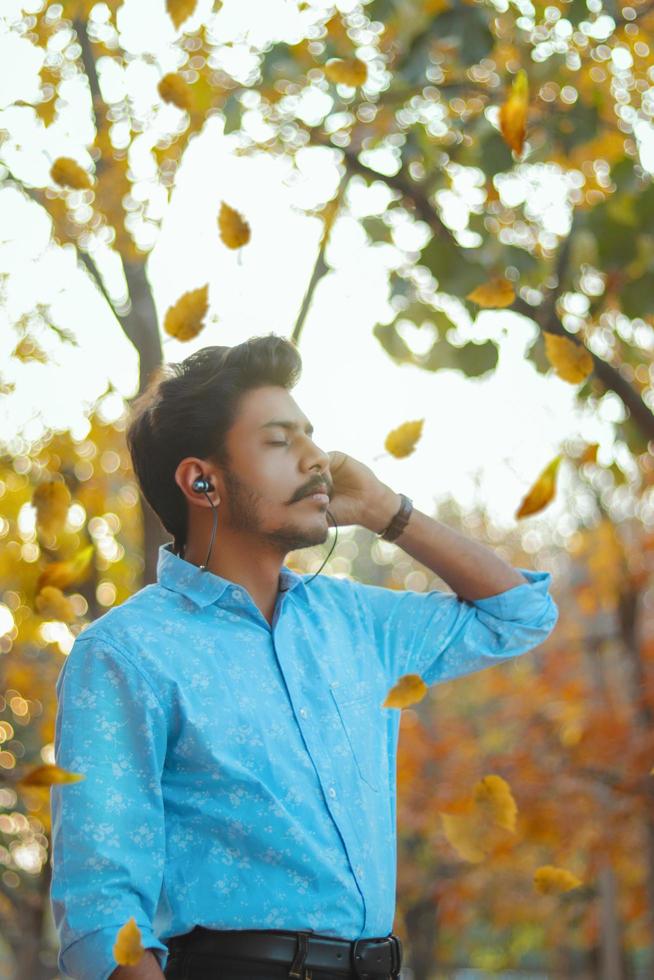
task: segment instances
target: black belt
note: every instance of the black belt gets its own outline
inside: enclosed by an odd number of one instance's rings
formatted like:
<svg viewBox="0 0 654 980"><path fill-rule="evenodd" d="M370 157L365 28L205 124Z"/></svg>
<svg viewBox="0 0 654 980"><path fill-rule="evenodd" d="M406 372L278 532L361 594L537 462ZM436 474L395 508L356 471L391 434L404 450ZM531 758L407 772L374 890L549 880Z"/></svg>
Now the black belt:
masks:
<svg viewBox="0 0 654 980"><path fill-rule="evenodd" d="M190 932L165 941L171 955L182 952L210 956L223 956L227 958L242 958L289 966L289 978L305 979L305 971L328 971L350 973L361 979L386 976L399 977L402 958L402 945L400 939L392 933L382 938L362 938L351 940L321 935L306 931L266 930L214 930L196 925Z"/></svg>

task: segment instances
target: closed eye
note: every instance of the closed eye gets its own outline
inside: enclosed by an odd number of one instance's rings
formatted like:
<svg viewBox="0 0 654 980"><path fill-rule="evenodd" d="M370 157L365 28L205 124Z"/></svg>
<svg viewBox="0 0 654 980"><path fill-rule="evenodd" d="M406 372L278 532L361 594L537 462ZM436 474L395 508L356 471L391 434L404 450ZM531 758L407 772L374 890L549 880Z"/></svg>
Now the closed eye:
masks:
<svg viewBox="0 0 654 980"><path fill-rule="evenodd" d="M274 442L269 442L269 445L278 445L287 446L289 443L286 441L272 441Z"/></svg>

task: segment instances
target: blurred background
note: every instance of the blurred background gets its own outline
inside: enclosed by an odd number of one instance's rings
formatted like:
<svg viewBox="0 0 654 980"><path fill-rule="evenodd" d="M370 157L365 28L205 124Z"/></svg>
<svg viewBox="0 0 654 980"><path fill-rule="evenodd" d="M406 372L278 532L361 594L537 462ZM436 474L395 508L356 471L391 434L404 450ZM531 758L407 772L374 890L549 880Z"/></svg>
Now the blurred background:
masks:
<svg viewBox="0 0 654 980"><path fill-rule="evenodd" d="M162 361L176 361L209 344L231 345L271 331L293 339L303 358L303 375L292 394L312 422L321 448L350 452L427 514L485 543L516 567L550 570L561 619L551 637L523 659L431 688L423 700L402 710L398 776L398 896L394 930L405 942L404 980L495 977L624 979L654 977L654 595L652 590L654 435L654 2L605 0L143 0L2 0L0 15L0 978L47 980L58 976L49 898L49 786L57 776L53 752L56 676L80 629L156 577L157 549L168 537L140 497L123 437L129 405ZM399 589L448 589L447 582L363 528L345 527L323 572ZM489 773L500 777L516 822L478 818L476 788ZM291 554L287 563L302 572L318 570L333 540Z"/></svg>

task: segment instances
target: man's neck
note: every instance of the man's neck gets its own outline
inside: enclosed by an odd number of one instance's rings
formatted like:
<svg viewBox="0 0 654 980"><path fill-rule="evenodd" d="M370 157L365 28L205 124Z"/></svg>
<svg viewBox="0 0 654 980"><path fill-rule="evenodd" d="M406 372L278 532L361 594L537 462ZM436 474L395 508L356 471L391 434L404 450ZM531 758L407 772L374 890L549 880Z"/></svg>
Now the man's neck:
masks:
<svg viewBox="0 0 654 980"><path fill-rule="evenodd" d="M283 557L279 552L272 552L244 539L241 534L237 542L230 542L228 536L222 533L219 544L217 537L214 543L207 570L229 581L239 585L246 590L267 621L271 623L278 595ZM184 559L197 566L205 562L207 555L208 541L196 542L189 540L183 555Z"/></svg>

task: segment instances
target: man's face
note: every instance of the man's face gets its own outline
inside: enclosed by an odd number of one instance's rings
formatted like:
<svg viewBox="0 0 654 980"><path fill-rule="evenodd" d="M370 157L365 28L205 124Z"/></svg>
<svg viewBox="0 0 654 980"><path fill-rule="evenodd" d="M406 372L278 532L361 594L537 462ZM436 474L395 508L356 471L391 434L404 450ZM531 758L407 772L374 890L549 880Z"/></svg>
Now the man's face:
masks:
<svg viewBox="0 0 654 980"><path fill-rule="evenodd" d="M284 387L270 385L247 391L240 400L236 420L227 435L227 448L231 461L229 469L222 471L226 490L225 519L231 529L255 534L279 545L282 553L322 543L326 540L330 523L326 514L327 504L306 496L308 492L322 489L321 484L326 484L330 497L332 489L328 455L314 443L310 422Z"/></svg>

